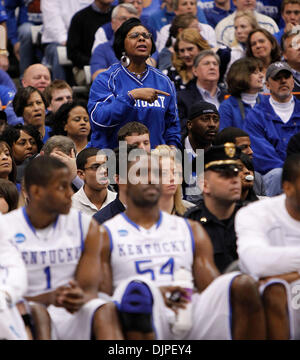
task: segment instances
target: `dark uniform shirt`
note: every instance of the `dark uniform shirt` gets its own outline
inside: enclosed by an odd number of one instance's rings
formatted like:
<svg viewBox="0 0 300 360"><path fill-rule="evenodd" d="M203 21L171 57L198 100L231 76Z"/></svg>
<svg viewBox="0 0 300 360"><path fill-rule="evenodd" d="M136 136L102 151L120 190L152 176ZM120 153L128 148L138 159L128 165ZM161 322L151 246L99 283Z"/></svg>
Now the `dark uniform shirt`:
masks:
<svg viewBox="0 0 300 360"><path fill-rule="evenodd" d="M212 242L214 253L214 260L216 265L220 272L224 271L228 265L238 258L236 242L236 235L234 227L234 220L236 212L242 207L243 203L237 203L234 211L230 218L225 220L218 220L206 207L202 198L196 206L190 209L185 213L184 217L197 221L202 225L207 232Z"/></svg>
<svg viewBox="0 0 300 360"><path fill-rule="evenodd" d="M118 197L115 200L110 203L93 215L93 218L100 224L102 224L116 215L125 211L125 207Z"/></svg>

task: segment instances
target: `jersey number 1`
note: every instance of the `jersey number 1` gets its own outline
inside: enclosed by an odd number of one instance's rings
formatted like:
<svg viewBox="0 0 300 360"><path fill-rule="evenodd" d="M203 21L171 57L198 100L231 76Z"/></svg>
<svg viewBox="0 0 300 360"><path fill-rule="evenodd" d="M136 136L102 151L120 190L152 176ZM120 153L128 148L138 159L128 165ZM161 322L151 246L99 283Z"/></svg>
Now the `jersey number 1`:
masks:
<svg viewBox="0 0 300 360"><path fill-rule="evenodd" d="M46 290L51 288L51 279L50 266L46 266L48 267L44 268L44 272L46 276L47 285Z"/></svg>

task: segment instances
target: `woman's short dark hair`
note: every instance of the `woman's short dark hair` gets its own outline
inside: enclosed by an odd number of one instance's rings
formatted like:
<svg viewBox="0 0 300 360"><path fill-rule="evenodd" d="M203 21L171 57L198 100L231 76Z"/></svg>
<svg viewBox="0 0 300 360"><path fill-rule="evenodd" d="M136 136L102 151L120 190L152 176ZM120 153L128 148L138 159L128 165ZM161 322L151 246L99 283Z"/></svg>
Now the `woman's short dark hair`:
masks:
<svg viewBox="0 0 300 360"><path fill-rule="evenodd" d="M9 146L7 142L0 139L0 152L4 151L5 148L7 148L10 154L10 156L12 160L12 170L8 176L8 178L11 182L16 183L17 170L15 161L14 160L11 147Z"/></svg>
<svg viewBox="0 0 300 360"><path fill-rule="evenodd" d="M15 126L7 126L3 132L0 139L4 141L12 148L13 144L19 139L21 134L21 130L32 137L35 141L37 146L38 152L40 151L43 145L41 134L36 126L29 124L25 125L19 124Z"/></svg>
<svg viewBox="0 0 300 360"><path fill-rule="evenodd" d="M4 179L0 179L0 198L4 198L8 205L8 212L17 209L18 205L19 195L17 188L14 183L8 180Z"/></svg>
<svg viewBox="0 0 300 360"><path fill-rule="evenodd" d="M85 103L81 101L71 101L73 102L68 102L61 105L60 107L54 115L52 125L52 132L50 132L50 136L57 135L62 135L67 136L67 132L64 129L66 124L67 124L68 117L71 110L77 107L83 107L87 112L87 108Z"/></svg>
<svg viewBox="0 0 300 360"><path fill-rule="evenodd" d="M247 92L250 88L250 75L254 73L257 69L262 70L262 63L259 59L246 57L238 60L233 63L230 68L226 79L228 87L228 91L231 95L239 97L242 92Z"/></svg>
<svg viewBox="0 0 300 360"><path fill-rule="evenodd" d="M47 107L47 103L44 96L43 95L38 89L31 86L29 86L25 88L20 88L15 95L13 101L13 109L17 116L22 117L24 112L24 110L31 95L36 92L40 95L43 102L45 106L45 108Z"/></svg>
<svg viewBox="0 0 300 360"><path fill-rule="evenodd" d="M118 29L115 34L114 40L113 47L116 57L120 60L122 56L122 53L125 52L125 47L124 45L125 39L129 31L134 27L139 26L143 26L149 33L149 30L143 25L139 19L135 18L131 18L127 20L118 28ZM152 35L151 39L152 43L151 54L152 54L156 51L156 47Z"/></svg>
<svg viewBox="0 0 300 360"><path fill-rule="evenodd" d="M251 44L250 40L253 34L257 33L255 32L260 32L265 35L268 40L270 41L272 48L270 56L271 58L271 63L282 60L281 59L281 50L279 45L276 39L270 32L265 29L261 28L259 28L251 31L248 36L246 43L246 56L249 57L254 57L253 53L252 52Z"/></svg>

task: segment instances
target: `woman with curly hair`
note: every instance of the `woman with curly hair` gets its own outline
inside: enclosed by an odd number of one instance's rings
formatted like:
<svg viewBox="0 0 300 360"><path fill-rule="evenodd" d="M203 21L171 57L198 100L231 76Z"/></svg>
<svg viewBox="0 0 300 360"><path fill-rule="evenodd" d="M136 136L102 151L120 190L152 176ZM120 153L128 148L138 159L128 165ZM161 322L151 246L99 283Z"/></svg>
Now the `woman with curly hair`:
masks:
<svg viewBox="0 0 300 360"><path fill-rule="evenodd" d="M42 139L39 131L35 126L30 124L26 125L19 124L15 126L7 126L2 135L1 140L6 142L10 147L12 151L12 155L13 159L17 166L17 171L16 182L20 183L22 179L24 169L30 160L36 156L40 151L43 145Z"/></svg>
<svg viewBox="0 0 300 360"><path fill-rule="evenodd" d="M89 116L85 105L80 102L73 101L73 102L63 104L57 111L54 116L51 135L62 135L67 136L72 139L75 144L76 148L76 153L78 153L86 147L88 143L90 131L90 127Z"/></svg>

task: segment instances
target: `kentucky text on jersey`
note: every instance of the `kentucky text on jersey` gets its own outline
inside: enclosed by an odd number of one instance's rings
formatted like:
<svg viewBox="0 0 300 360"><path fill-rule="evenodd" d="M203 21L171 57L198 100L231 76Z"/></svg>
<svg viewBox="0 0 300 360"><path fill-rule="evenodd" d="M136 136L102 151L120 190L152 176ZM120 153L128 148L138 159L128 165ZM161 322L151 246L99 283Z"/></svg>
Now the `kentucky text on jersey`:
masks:
<svg viewBox="0 0 300 360"><path fill-rule="evenodd" d="M136 100L134 107L158 107L165 108L164 104L165 100L165 97L163 96L158 96L158 99L156 100L152 103L148 103L147 101L139 100L140 99Z"/></svg>
<svg viewBox="0 0 300 360"><path fill-rule="evenodd" d="M74 260L79 260L81 253L81 248L79 245L78 247L57 249L44 251L22 251L22 258L26 265L31 265L60 264L74 262Z"/></svg>
<svg viewBox="0 0 300 360"><path fill-rule="evenodd" d="M180 253L188 251L185 246L185 241L165 241L163 242L147 243L145 244L137 245L121 243L117 244L118 251L119 257L127 256L146 255L163 254L176 252Z"/></svg>

